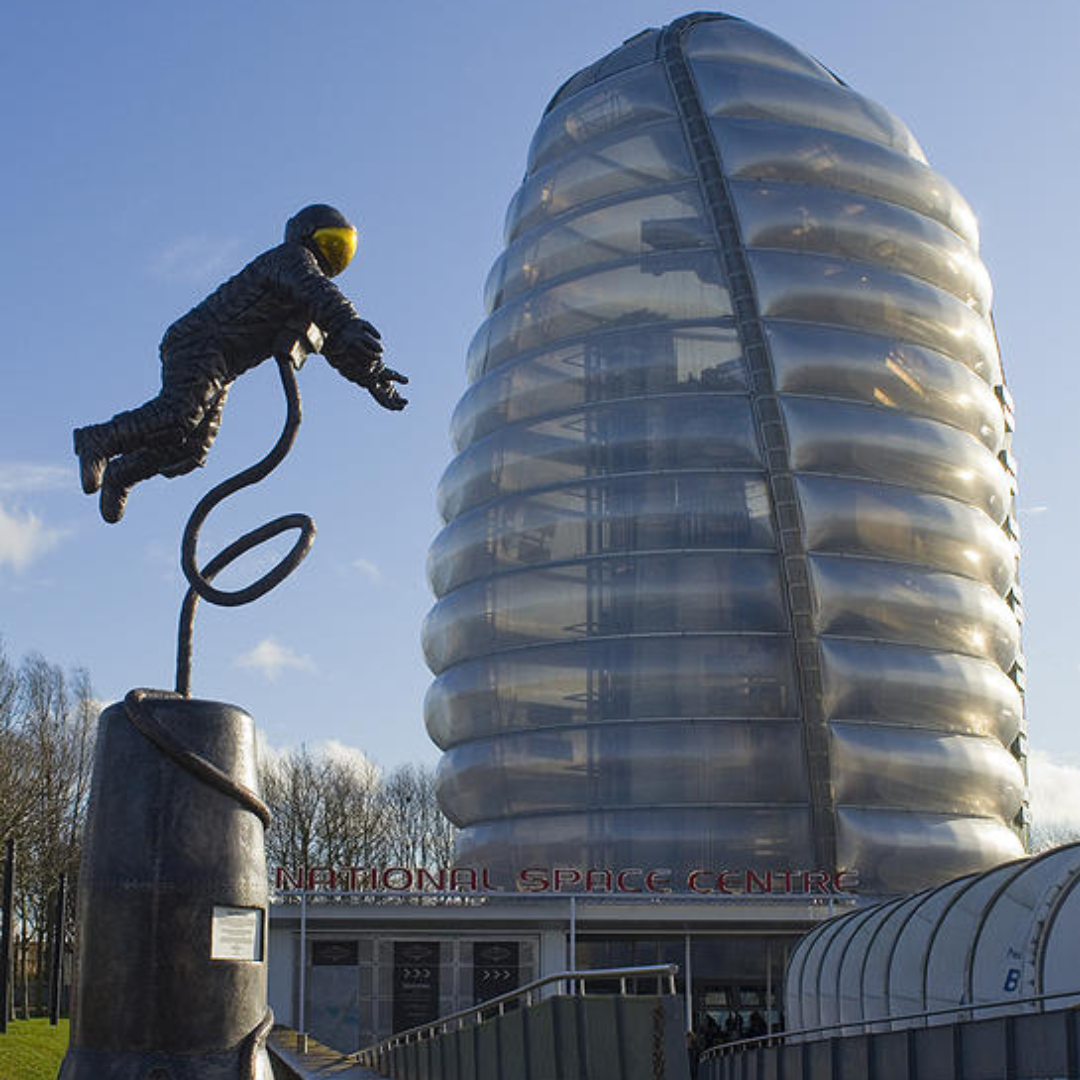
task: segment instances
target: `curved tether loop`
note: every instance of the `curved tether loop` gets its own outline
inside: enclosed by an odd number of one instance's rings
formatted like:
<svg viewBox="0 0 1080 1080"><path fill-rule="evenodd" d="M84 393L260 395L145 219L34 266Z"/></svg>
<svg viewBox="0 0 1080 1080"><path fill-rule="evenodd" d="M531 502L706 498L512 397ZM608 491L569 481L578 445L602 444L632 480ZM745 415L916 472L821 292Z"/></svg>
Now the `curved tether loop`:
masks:
<svg viewBox="0 0 1080 1080"><path fill-rule="evenodd" d="M186 525L181 543L181 567L190 586L182 604L179 623L176 674L176 693L190 697L192 651L195 611L200 598L219 606L237 607L259 599L283 581L304 559L312 546L316 531L314 522L309 516L299 513L284 515L243 535L215 556L200 570L196 562L196 550L200 530L213 509L225 499L246 487L261 481L280 464L294 443L301 420L301 404L294 368L315 344L309 333L306 341L291 335L292 348L275 350L275 357L287 403L287 414L283 429L276 443L264 458L213 488L197 504ZM229 590L215 588L211 583L218 573L248 551L291 528L300 532L292 547L269 571L244 588Z"/></svg>

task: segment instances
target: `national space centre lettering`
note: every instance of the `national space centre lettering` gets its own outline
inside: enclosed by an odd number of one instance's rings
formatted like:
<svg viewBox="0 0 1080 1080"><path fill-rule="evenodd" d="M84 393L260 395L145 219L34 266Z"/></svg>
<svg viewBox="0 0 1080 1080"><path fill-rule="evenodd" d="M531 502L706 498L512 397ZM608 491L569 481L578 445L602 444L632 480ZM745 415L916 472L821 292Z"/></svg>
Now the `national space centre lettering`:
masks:
<svg viewBox="0 0 1080 1080"><path fill-rule="evenodd" d="M849 894L858 890L858 871L841 871L750 868L697 868L682 876L667 868L612 868L530 867L519 870L510 882L495 879L488 867L459 866L435 868L318 866L293 868L275 867L273 884L278 891L420 893L449 892L467 893L602 894L621 895L641 894L738 895L824 895Z"/></svg>

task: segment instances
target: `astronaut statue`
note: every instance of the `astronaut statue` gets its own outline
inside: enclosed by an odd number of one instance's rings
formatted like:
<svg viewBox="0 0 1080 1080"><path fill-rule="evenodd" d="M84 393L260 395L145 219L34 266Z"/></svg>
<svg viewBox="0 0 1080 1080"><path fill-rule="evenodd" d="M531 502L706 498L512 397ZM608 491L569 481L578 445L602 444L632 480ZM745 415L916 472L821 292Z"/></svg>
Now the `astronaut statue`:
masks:
<svg viewBox="0 0 1080 1080"><path fill-rule="evenodd" d="M176 477L203 465L219 427L229 385L234 379L275 353L282 332L314 323L322 336L321 353L345 378L368 390L379 405L397 411L407 404L395 385L409 380L383 364L381 337L330 280L348 266L356 250L357 231L339 211L322 203L305 207L287 222L283 243L263 253L167 329L160 346L162 388L158 396L138 408L117 414L109 421L77 429L73 434L83 490L89 495L100 490L100 512L106 523L120 522L131 487L155 475Z"/></svg>

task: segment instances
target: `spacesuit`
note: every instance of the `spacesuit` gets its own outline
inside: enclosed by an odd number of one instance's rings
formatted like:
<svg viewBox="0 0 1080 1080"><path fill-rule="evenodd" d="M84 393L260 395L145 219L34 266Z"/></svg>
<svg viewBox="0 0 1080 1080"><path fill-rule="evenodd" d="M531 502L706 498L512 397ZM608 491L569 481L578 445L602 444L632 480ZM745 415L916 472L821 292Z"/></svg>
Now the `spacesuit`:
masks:
<svg viewBox="0 0 1080 1080"><path fill-rule="evenodd" d="M409 381L382 363L382 344L377 330L362 318L330 279L345 269L356 251L356 231L343 215L332 207L319 204L306 207L287 222L283 244L264 252L168 328L161 343L161 391L154 399L107 422L78 429L73 433L83 489L88 495L101 489L100 514L110 524L121 520L129 491L137 483L155 475L178 476L204 464L220 423L229 385L234 379L272 355L282 330L315 322L323 336L322 354L344 377L368 390L382 407L400 411L407 403L394 384Z"/></svg>

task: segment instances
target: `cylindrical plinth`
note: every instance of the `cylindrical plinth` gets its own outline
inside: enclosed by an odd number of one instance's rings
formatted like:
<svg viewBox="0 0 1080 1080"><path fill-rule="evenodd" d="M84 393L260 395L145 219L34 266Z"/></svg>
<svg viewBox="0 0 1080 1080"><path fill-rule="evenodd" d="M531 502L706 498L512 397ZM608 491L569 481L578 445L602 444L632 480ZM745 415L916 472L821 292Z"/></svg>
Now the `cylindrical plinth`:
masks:
<svg viewBox="0 0 1080 1080"><path fill-rule="evenodd" d="M271 1076L263 1044L267 1017L265 952L267 895L263 823L243 790L229 794L230 783L251 793L257 790L255 735L252 717L232 705L152 693L139 702L109 706L99 721L90 809L79 884L80 933L71 1047L59 1076L64 1080L212 1080ZM217 785L196 774L200 758L220 772ZM134 707L154 741L134 724L130 709Z"/></svg>

